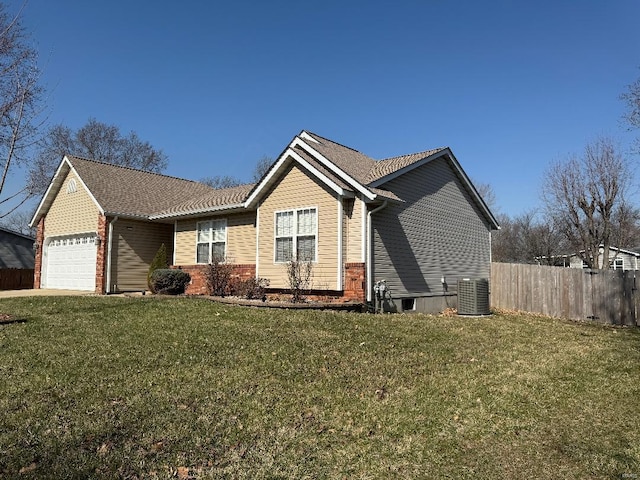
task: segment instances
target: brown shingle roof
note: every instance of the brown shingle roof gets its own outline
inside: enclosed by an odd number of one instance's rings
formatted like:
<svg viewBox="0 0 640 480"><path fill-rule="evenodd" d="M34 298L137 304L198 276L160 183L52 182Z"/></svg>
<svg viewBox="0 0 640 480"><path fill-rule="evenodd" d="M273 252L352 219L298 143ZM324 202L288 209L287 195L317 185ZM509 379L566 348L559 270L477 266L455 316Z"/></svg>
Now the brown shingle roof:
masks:
<svg viewBox="0 0 640 480"><path fill-rule="evenodd" d="M229 207L242 204L255 184L248 184L221 189L216 189L204 195L198 196L159 212L155 213L152 217L159 218L169 216L196 214L214 210L218 207Z"/></svg>
<svg viewBox="0 0 640 480"><path fill-rule="evenodd" d="M445 149L446 148L438 148L416 153L394 157L377 161L356 150L337 143L311 132L305 132L319 143L306 140L307 145L316 150L342 170L364 186L373 182Z"/></svg>
<svg viewBox="0 0 640 480"><path fill-rule="evenodd" d="M317 160L301 148L297 147L293 150L299 155L310 164L319 171L332 181L342 188L347 190L351 190L352 188L340 178L335 174L323 165Z"/></svg>
<svg viewBox="0 0 640 480"><path fill-rule="evenodd" d="M446 149L444 148L438 148L421 152L394 157L378 161L370 171L364 181L368 184L380 179L399 170L415 163L425 158L435 154Z"/></svg>
<svg viewBox="0 0 640 480"><path fill-rule="evenodd" d="M242 204L256 185L250 184L222 189L214 189L199 182L153 173L72 156L67 156L69 160L98 202L107 213L156 218L202 213L224 207L231 207ZM358 151L310 132L304 132L317 142L303 138L304 142L318 152L359 183L365 186L390 174L444 149L441 148L377 161ZM296 148L298 153L326 176L342 188L351 190L351 186L303 150ZM394 193L368 186L369 191L386 198L400 200Z"/></svg>
<svg viewBox="0 0 640 480"><path fill-rule="evenodd" d="M356 150L345 146L310 132L305 132L319 142L317 143L305 139L305 143L317 151L354 179L361 183L366 179L368 173L376 164L375 160Z"/></svg>
<svg viewBox="0 0 640 480"><path fill-rule="evenodd" d="M214 189L202 183L100 162L71 156L66 156L102 208L108 213L146 217L156 212L165 210L177 204L182 203L191 198L198 197L211 193Z"/></svg>

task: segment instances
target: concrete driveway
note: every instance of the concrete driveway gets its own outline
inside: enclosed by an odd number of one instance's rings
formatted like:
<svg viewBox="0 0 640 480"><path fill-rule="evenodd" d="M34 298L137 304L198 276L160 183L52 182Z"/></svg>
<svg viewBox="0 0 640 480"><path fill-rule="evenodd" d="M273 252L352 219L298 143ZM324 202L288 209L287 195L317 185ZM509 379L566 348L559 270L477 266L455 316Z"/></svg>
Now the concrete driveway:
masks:
<svg viewBox="0 0 640 480"><path fill-rule="evenodd" d="M10 290L0 291L0 299L5 298L9 298L33 296L67 296L94 295L95 292L71 290L49 289L23 289L19 290Z"/></svg>

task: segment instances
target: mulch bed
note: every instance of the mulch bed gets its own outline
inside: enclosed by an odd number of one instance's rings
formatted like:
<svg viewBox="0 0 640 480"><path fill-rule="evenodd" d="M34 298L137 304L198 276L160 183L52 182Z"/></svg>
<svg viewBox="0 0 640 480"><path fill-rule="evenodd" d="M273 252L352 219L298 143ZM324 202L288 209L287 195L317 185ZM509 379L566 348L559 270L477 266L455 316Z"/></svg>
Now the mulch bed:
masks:
<svg viewBox="0 0 640 480"><path fill-rule="evenodd" d="M305 309L328 310L354 311L361 312L363 308L362 303L356 303L318 302L294 303L290 302L269 300L263 302L262 300L249 300L236 297L228 297L206 296L204 298L221 303L233 305L251 306L255 307L266 308L293 309Z"/></svg>

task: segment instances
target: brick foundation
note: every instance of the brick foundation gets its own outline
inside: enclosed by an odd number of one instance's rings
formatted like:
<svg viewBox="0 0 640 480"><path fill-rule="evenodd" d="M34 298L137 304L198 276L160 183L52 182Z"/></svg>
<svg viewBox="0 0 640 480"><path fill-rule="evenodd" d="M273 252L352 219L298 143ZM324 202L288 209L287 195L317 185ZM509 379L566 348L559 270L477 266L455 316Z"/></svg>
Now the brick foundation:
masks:
<svg viewBox="0 0 640 480"><path fill-rule="evenodd" d="M346 263L345 268L345 289L341 291L326 291L314 290L305 295L309 300L341 303L346 302L364 303L366 299L365 263ZM186 295L208 295L208 291L205 273L208 265L183 265L170 267L182 269L191 276L191 282L185 291ZM233 266L231 277L244 280L255 277L255 264L239 264ZM287 289L266 289L272 299L284 299L289 294Z"/></svg>
<svg viewBox="0 0 640 480"><path fill-rule="evenodd" d="M352 301L364 303L366 300L366 282L365 263L345 263L345 286L343 296L345 301Z"/></svg>
<svg viewBox="0 0 640 480"><path fill-rule="evenodd" d="M188 295L208 295L208 291L205 273L209 265L190 265L186 266L173 266L170 268L178 268L189 274L191 277L191 282L187 287L185 293ZM256 270L254 264L238 264L233 266L233 270L231 276L232 279L239 279L244 280L255 277Z"/></svg>
<svg viewBox="0 0 640 480"><path fill-rule="evenodd" d="M41 289L42 258L44 243L44 229L45 217L42 217L39 221L37 226L36 241L36 246L34 270L34 280L33 289Z"/></svg>

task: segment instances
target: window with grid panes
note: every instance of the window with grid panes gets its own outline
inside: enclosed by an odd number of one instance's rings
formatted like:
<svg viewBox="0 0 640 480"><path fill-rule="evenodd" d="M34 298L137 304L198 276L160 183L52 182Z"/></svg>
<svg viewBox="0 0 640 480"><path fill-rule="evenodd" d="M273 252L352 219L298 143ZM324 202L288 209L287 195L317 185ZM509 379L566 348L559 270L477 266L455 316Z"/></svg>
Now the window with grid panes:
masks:
<svg viewBox="0 0 640 480"><path fill-rule="evenodd" d="M226 253L226 228L227 226L226 219L221 219L217 220L210 220L197 223L197 263L211 263L215 258L219 261L224 261Z"/></svg>
<svg viewBox="0 0 640 480"><path fill-rule="evenodd" d="M296 259L302 261L316 261L317 231L317 208L303 208L305 209L292 210L280 212L276 212L275 225L275 262L287 262Z"/></svg>

